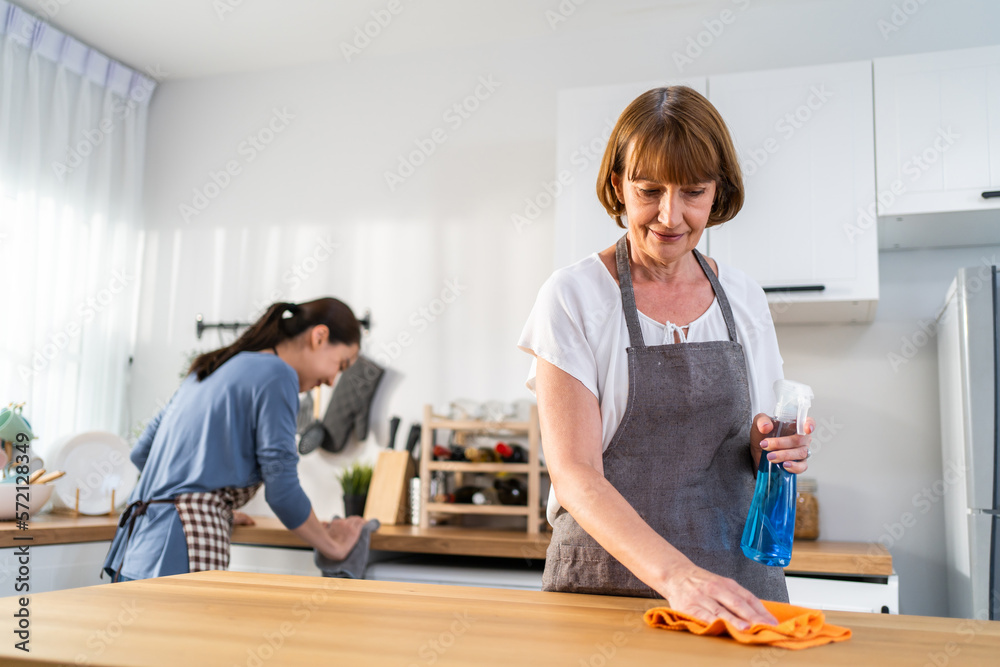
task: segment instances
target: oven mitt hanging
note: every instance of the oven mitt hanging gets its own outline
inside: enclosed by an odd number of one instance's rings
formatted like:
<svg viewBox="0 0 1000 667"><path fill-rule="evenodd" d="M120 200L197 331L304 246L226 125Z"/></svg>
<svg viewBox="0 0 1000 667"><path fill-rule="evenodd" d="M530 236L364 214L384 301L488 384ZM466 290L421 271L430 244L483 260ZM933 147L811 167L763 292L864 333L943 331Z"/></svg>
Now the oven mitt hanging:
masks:
<svg viewBox="0 0 1000 667"><path fill-rule="evenodd" d="M368 436L369 411L376 388L385 370L364 356L359 356L358 360L344 372L336 384L323 421L315 421L303 432L299 444L300 454L306 454L320 447L334 453L339 453L347 445L352 430L361 442Z"/></svg>

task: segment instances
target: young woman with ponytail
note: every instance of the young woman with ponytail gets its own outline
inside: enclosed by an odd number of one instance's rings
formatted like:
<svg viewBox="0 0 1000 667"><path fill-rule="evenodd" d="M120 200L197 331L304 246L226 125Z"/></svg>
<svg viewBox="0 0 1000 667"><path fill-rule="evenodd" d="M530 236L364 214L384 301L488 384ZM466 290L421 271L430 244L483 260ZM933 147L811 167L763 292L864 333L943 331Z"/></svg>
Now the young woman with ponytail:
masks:
<svg viewBox="0 0 1000 667"><path fill-rule="evenodd" d="M230 539L235 509L247 503L263 482L267 503L286 527L329 559L343 560L356 542L364 522L359 516L321 524L298 481L295 435L299 393L332 381L358 357L361 327L351 310L337 299L325 298L301 304L276 303L231 345L199 356L168 405L150 422L130 455L142 474L129 501L103 567L114 582L228 567Z"/></svg>

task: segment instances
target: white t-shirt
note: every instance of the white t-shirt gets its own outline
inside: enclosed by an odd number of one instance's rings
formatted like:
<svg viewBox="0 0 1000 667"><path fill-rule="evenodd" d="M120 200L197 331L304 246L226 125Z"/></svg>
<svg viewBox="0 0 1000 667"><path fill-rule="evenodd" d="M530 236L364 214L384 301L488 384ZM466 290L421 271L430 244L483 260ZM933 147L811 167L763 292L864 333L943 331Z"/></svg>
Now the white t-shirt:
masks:
<svg viewBox="0 0 1000 667"><path fill-rule="evenodd" d="M595 252L576 263L558 270L542 285L518 343L519 348L545 360L577 379L598 398L602 420L602 451L608 448L624 413L628 396L628 358L629 336L618 283ZM741 271L717 260L719 280L732 308L739 343L743 346L747 367L752 415L772 410L774 401L773 383L784 376L773 323L763 289ZM678 338L691 342L728 340L728 331L717 298L704 313L689 324L686 335L681 331ZM682 344L674 342L674 332L678 327L668 322L665 326L639 311L639 320L645 345ZM547 516L551 524L560 506L551 489L547 506ZM537 363L537 357L531 363L526 385L534 394Z"/></svg>

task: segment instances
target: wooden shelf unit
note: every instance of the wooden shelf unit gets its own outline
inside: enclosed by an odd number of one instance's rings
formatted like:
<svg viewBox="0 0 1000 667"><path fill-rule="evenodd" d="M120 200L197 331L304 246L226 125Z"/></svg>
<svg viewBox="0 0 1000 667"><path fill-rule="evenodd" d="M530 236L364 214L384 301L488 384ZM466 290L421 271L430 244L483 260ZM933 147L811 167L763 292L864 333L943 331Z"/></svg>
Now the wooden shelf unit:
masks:
<svg viewBox="0 0 1000 667"><path fill-rule="evenodd" d="M525 516L527 520L527 534L538 535L542 518L540 506L541 474L546 471L540 460L540 432L536 405L532 405L528 421L455 420L433 414L432 406L425 404L422 434L419 477L421 481L420 528L425 529L430 527L429 517L431 513L508 516ZM444 471L460 475L464 473L492 473L505 472L527 474L527 506L495 505L476 505L461 503L443 503L433 502L429 495L431 474L436 471ZM480 463L449 461L437 461L433 459L434 433L436 429L441 429L474 434L502 435L507 434L526 434L528 438L528 463Z"/></svg>

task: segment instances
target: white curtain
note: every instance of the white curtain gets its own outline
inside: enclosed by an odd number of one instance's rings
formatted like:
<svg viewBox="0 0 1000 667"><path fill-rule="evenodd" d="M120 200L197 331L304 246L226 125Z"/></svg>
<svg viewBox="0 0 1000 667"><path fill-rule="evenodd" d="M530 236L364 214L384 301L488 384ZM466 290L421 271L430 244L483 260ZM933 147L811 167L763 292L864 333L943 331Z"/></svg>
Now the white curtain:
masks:
<svg viewBox="0 0 1000 667"><path fill-rule="evenodd" d="M127 436L126 394L134 332L142 238L141 195L148 102L156 81L110 59L15 6L0 0L0 356L0 405L26 401L24 413L44 444L62 435L92 429L108 430Z"/></svg>

